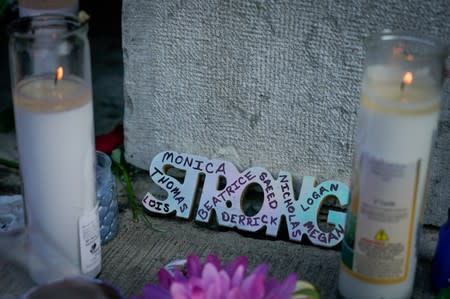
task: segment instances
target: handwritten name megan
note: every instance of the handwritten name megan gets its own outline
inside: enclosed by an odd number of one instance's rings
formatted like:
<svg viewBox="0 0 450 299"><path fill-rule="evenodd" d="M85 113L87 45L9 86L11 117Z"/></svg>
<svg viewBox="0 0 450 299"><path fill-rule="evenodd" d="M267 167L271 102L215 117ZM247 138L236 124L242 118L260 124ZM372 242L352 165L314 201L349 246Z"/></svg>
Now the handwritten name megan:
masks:
<svg viewBox="0 0 450 299"><path fill-rule="evenodd" d="M149 168L149 174L152 180L168 194L167 198L163 200L158 199L149 192L142 200L144 207L152 212L162 214L170 214L175 213L177 217L189 219L193 214L194 201L199 188L200 176L204 175L204 182L195 214L195 221L209 222L214 209L217 223L222 226L239 229L244 231L255 232L265 227L265 234L271 236L277 236L279 231L282 217L286 220L289 240L300 242L305 234L314 245L329 247L337 245L344 238L345 212L330 209L326 220L330 229L323 230L319 227L318 220L319 210L326 199L331 196L335 197L342 208L348 204L349 196L349 188L344 184L337 181L326 181L316 185L315 178L308 176L303 177L302 183L298 198L295 197L291 173L281 171L275 179L268 170L260 167L253 167L241 172L230 162L219 160L210 160L204 157L187 154L180 154L170 151L160 153L153 158ZM255 215L249 216L242 209L242 203L249 188L258 184L263 193L263 200L261 208ZM184 171L184 179L181 181L167 173L169 168L174 168ZM221 187L220 181L226 181L225 187Z"/></svg>

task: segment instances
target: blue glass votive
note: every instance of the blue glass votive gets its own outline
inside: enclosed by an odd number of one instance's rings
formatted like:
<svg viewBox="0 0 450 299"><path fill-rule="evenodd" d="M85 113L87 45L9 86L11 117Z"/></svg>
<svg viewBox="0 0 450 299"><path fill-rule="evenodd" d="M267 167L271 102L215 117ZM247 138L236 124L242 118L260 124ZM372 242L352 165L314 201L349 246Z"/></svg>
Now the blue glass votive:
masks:
<svg viewBox="0 0 450 299"><path fill-rule="evenodd" d="M96 156L97 161L96 166L96 174L97 196L99 207L100 233L102 245L111 240L117 235L119 226L117 194L115 179L111 170L111 158L103 152L97 151Z"/></svg>
<svg viewBox="0 0 450 299"><path fill-rule="evenodd" d="M440 227L438 241L433 261L432 276L432 286L434 291L438 292L442 289L449 288L450 286L450 226L450 207L448 210L448 218L447 222Z"/></svg>

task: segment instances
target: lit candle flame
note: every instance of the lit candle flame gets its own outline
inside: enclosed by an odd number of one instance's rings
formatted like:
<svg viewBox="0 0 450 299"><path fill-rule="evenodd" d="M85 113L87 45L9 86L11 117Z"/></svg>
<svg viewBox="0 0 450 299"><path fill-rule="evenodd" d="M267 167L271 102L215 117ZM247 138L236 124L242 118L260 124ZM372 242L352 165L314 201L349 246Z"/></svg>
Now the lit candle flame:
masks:
<svg viewBox="0 0 450 299"><path fill-rule="evenodd" d="M409 71L404 74L400 87L401 91L403 91L405 87L405 86L410 85L413 81L413 76L412 72L409 72Z"/></svg>
<svg viewBox="0 0 450 299"><path fill-rule="evenodd" d="M59 80L57 81L61 80L64 75L64 70L62 66L58 66L58 68L56 70L56 80Z"/></svg>
<svg viewBox="0 0 450 299"><path fill-rule="evenodd" d="M62 66L61 66L57 67L57 68L55 72L54 83L56 85L58 81L62 79L64 74L64 71Z"/></svg>
<svg viewBox="0 0 450 299"><path fill-rule="evenodd" d="M405 85L410 85L413 81L413 76L412 72L406 72L403 77L402 83Z"/></svg>

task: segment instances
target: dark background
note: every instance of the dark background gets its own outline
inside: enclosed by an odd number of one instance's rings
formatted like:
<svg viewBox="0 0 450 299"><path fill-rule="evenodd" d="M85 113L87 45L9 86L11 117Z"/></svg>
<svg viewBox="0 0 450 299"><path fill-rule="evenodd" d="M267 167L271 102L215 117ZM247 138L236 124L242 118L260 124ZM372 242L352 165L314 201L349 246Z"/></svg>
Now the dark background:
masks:
<svg viewBox="0 0 450 299"><path fill-rule="evenodd" d="M120 40L121 28L121 12L122 0L80 0L80 10L84 10L91 16L90 23L90 30L91 34L102 34L117 35Z"/></svg>

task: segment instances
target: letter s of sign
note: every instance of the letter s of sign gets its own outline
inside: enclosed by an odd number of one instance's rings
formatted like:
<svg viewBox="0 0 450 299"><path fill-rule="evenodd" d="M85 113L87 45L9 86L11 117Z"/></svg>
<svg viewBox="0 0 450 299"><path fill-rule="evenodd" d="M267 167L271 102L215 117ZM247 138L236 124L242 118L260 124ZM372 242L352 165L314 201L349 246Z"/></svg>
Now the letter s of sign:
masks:
<svg viewBox="0 0 450 299"><path fill-rule="evenodd" d="M195 193L198 184L200 171L193 169L189 163L181 163L185 160L192 157L200 161L205 161L205 158L193 156L194 155L179 154L175 152L166 151L160 153L154 157L149 167L150 176L154 183L166 191L168 195L166 200L162 201L152 196L154 200L165 204L163 211L157 210L153 207L149 205L143 200L143 204L145 208L153 212L167 214L177 211L176 212L177 217L188 219L191 213ZM178 168L185 171L184 183L181 183L176 179L167 174L165 170L170 167ZM182 204L177 202L175 196L180 193L184 195L184 199ZM175 165L173 157L179 160L180 163ZM171 190L177 190L177 192L171 192Z"/></svg>

